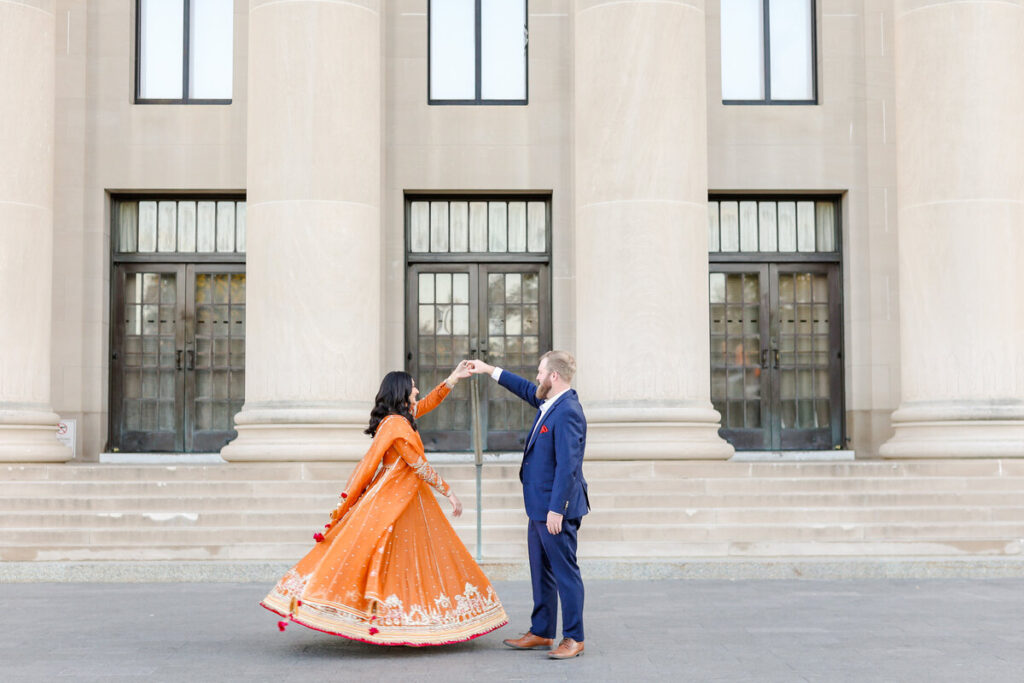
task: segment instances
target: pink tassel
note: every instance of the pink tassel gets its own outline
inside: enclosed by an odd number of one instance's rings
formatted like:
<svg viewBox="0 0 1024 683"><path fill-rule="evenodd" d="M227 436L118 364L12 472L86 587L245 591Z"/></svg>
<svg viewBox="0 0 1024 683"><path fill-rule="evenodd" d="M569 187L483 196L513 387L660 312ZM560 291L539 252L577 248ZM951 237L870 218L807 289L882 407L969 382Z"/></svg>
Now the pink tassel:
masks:
<svg viewBox="0 0 1024 683"><path fill-rule="evenodd" d="M325 539L324 535L318 532L313 535L314 540L318 543L323 542Z"/></svg>
<svg viewBox="0 0 1024 683"><path fill-rule="evenodd" d="M340 494L342 499L348 498L347 497L347 493L345 492L343 492Z"/></svg>
<svg viewBox="0 0 1024 683"><path fill-rule="evenodd" d="M279 631L283 632L285 631L287 626L287 622L285 621L278 621L277 623L279 630Z"/></svg>
<svg viewBox="0 0 1024 683"><path fill-rule="evenodd" d="M374 635L378 633L380 631L375 627L371 627L369 630L369 634L372 635Z"/></svg>

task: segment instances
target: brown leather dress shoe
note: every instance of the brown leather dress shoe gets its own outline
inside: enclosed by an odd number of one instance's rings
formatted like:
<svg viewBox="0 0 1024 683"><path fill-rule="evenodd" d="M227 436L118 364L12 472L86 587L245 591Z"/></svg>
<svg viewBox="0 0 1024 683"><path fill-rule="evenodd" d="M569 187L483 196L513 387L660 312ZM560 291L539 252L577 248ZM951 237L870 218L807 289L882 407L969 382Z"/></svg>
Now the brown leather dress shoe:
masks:
<svg viewBox="0 0 1024 683"><path fill-rule="evenodd" d="M554 638L543 638L535 635L529 632L517 639L506 639L502 643L510 648L522 650L550 649L554 642Z"/></svg>
<svg viewBox="0 0 1024 683"><path fill-rule="evenodd" d="M558 647L548 653L548 657L552 659L567 659L581 656L584 652L584 643L576 641L570 638L563 638Z"/></svg>

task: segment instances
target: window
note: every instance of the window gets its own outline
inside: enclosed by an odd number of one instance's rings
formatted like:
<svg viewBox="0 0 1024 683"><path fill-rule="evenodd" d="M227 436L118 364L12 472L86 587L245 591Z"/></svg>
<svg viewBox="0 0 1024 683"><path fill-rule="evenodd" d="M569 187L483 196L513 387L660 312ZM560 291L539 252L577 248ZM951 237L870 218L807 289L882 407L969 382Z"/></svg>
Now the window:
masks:
<svg viewBox="0 0 1024 683"><path fill-rule="evenodd" d="M409 250L411 254L454 254L458 253L479 254L546 254L548 250L548 202L546 198L524 198L494 200L463 198L455 200L441 199L412 199L408 202Z"/></svg>
<svg viewBox="0 0 1024 683"><path fill-rule="evenodd" d="M766 253L838 253L836 201L809 198L777 199L728 199L722 198L709 200L708 227L709 253L761 252Z"/></svg>
<svg viewBox="0 0 1024 683"><path fill-rule="evenodd" d="M244 254L246 249L246 204L244 200L228 199L168 199L134 200L124 199L117 202L117 221L115 237L116 251L125 254L187 253L192 254Z"/></svg>
<svg viewBox="0 0 1024 683"><path fill-rule="evenodd" d="M721 62L723 102L727 104L815 104L816 100L815 0L721 0Z"/></svg>
<svg viewBox="0 0 1024 683"><path fill-rule="evenodd" d="M136 103L229 104L232 96L233 26L233 0L137 0L136 61Z"/></svg>
<svg viewBox="0 0 1024 683"><path fill-rule="evenodd" d="M428 100L430 104L527 104L527 49L528 37L526 0L430 0L428 14L429 33L428 82Z"/></svg>

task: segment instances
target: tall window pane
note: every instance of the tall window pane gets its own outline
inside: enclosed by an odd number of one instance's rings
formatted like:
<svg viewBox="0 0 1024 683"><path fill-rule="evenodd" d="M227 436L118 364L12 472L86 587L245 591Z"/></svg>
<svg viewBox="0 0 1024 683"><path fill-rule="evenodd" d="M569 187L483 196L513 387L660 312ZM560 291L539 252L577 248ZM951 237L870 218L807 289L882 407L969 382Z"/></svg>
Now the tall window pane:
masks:
<svg viewBox="0 0 1024 683"><path fill-rule="evenodd" d="M721 64L723 101L735 103L814 103L816 99L814 52L814 22L815 0L721 0Z"/></svg>
<svg viewBox="0 0 1024 683"><path fill-rule="evenodd" d="M475 0L430 0L430 98L441 100L455 99L475 99Z"/></svg>
<svg viewBox="0 0 1024 683"><path fill-rule="evenodd" d="M495 100L517 100L526 98L526 48L525 33L526 27L525 0L481 0L481 98Z"/></svg>
<svg viewBox="0 0 1024 683"><path fill-rule="evenodd" d="M771 98L778 100L809 100L814 98L812 54L812 0L772 0L769 4L770 54L771 74Z"/></svg>
<svg viewBox="0 0 1024 683"><path fill-rule="evenodd" d="M233 0L191 0L190 33L189 55L190 59L190 97L198 99L232 99L233 17Z"/></svg>
<svg viewBox="0 0 1024 683"><path fill-rule="evenodd" d="M183 39L184 9L183 0L141 0L139 7L139 75L140 98L149 99L181 99L183 90Z"/></svg>
<svg viewBox="0 0 1024 683"><path fill-rule="evenodd" d="M722 97L726 100L764 100L763 30L762 0L721 0L721 41Z"/></svg>

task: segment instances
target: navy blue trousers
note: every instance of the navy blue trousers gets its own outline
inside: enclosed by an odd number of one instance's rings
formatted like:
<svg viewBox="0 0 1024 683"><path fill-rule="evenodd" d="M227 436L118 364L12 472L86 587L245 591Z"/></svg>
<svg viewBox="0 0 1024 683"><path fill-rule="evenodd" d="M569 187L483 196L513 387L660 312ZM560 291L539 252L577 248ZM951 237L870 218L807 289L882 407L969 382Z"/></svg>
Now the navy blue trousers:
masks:
<svg viewBox="0 0 1024 683"><path fill-rule="evenodd" d="M545 521L529 520L528 545L534 603L530 631L535 635L545 638L555 638L556 632L558 602L561 601L563 636L581 642L585 640L582 617L584 601L584 588L576 556L578 531L581 519L563 519L562 532L556 535L549 534Z"/></svg>

